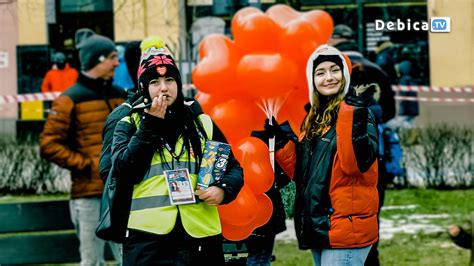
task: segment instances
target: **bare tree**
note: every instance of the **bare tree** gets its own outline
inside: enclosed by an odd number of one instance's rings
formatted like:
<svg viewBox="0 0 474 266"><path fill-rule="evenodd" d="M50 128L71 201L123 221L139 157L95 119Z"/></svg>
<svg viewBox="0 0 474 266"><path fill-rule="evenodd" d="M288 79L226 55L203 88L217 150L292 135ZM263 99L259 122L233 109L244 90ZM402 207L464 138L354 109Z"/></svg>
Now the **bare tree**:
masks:
<svg viewBox="0 0 474 266"><path fill-rule="evenodd" d="M455 125L441 124L421 128L416 130L417 134L418 144L414 145L408 145L402 141L404 143L405 161L407 165L407 170L418 176L422 177L426 186L431 187L444 188L453 187L464 187L472 185L472 168L473 130L469 128ZM414 132L401 131L400 134L402 140Z"/></svg>

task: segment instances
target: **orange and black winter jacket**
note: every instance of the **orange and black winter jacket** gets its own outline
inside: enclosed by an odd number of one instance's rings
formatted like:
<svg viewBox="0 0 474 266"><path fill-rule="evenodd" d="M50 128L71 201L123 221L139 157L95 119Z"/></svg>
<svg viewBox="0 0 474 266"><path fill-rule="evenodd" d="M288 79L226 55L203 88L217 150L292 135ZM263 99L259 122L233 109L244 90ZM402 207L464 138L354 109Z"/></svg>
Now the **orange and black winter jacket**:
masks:
<svg viewBox="0 0 474 266"><path fill-rule="evenodd" d="M71 198L98 196L102 194L103 182L99 176L98 165L102 142L102 132L105 121L110 112L124 101L125 94L124 90L111 85L111 81L107 81L100 79L92 79L80 74L77 83L63 93L53 102L51 111L45 124L40 139L40 146L42 156L62 167L70 170L72 179Z"/></svg>
<svg viewBox="0 0 474 266"><path fill-rule="evenodd" d="M295 212L295 229L300 249L327 248L357 248L369 246L378 240L378 228L377 219L378 205L376 152L378 148L376 125L372 114L366 107L354 107L343 102L340 107L336 124L324 135L311 141L304 140L295 144L291 141L282 149L277 151L276 158L287 174L294 177L296 185Z"/></svg>

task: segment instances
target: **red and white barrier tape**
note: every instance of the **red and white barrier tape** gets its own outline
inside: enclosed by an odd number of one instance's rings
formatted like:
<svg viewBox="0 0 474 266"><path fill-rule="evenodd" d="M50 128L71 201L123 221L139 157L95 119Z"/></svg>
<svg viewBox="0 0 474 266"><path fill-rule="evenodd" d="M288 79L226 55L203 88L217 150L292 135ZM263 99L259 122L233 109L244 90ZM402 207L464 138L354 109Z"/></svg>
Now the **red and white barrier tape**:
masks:
<svg viewBox="0 0 474 266"><path fill-rule="evenodd" d="M25 102L41 100L53 100L59 96L61 92L50 92L46 93L34 93L30 94L12 95L0 96L0 104L10 103Z"/></svg>
<svg viewBox="0 0 474 266"><path fill-rule="evenodd" d="M473 93L474 91L473 87L451 87L443 86L445 87L425 86L410 86L396 85L392 85L392 90L398 92L425 92L446 93Z"/></svg>
<svg viewBox="0 0 474 266"><path fill-rule="evenodd" d="M416 92L423 92L446 93L474 93L474 87L445 87L423 86L411 86L393 85L391 90L398 92L407 92L411 91ZM59 96L61 92L49 92L47 93L34 93L30 94L10 95L0 95L0 104L6 104L13 103L34 101L39 100L53 100ZM474 98L446 98L432 97L434 98L422 97L396 96L396 100L407 101L435 102L465 103L474 103ZM183 89L191 89L195 88L193 84L183 84Z"/></svg>
<svg viewBox="0 0 474 266"><path fill-rule="evenodd" d="M395 99L401 101L413 101L426 102L447 103L474 103L474 98L449 98L429 97L420 97L400 96L395 96Z"/></svg>

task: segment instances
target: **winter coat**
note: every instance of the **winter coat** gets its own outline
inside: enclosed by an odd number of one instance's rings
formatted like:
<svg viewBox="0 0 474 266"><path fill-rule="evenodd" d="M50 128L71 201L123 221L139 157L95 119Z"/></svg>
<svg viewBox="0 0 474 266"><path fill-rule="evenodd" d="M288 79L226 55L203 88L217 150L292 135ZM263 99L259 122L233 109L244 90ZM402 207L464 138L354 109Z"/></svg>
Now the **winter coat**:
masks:
<svg viewBox="0 0 474 266"><path fill-rule="evenodd" d="M133 107L137 104L134 102L141 102L140 95L133 90L127 90L128 96L126 101L116 108L108 116L104 127L103 134L103 144L100 159L99 168L99 172L102 179L105 180L107 176L112 164L111 159L112 156L111 151L112 144L114 131L117 124L122 118L131 114ZM195 114L197 116L203 113L199 103L193 100L188 102L187 103Z"/></svg>
<svg viewBox="0 0 474 266"><path fill-rule="evenodd" d="M343 103L340 110L338 120L325 135L310 142L305 141L295 144L291 142L286 145L284 149L277 152L277 159L288 174L293 176L296 183L295 216L295 227L300 249L325 248L357 248L369 246L378 241L378 228L377 219L378 205L377 182L377 164L376 159L378 146L377 141L377 130L373 115L369 111L367 121L358 121L360 108L355 108ZM364 122L368 125L366 130L359 130Z"/></svg>
<svg viewBox="0 0 474 266"><path fill-rule="evenodd" d="M54 68L48 71L43 80L41 87L41 93L52 92L62 92L71 87L76 82L78 77L78 73L75 69L71 67L66 63L64 69L60 69Z"/></svg>
<svg viewBox="0 0 474 266"><path fill-rule="evenodd" d="M76 84L63 93L53 102L51 111L45 124L40 139L41 154L45 158L71 171L72 180L71 197L78 198L102 195L103 183L99 176L98 166L100 153L102 146L102 131L107 116L113 109L124 101L124 91L120 88L112 86L110 81L105 81L101 79L91 79L81 73Z"/></svg>
<svg viewBox="0 0 474 266"><path fill-rule="evenodd" d="M369 108L349 105L344 100L340 105L337 118L326 133L310 140L302 138L297 142L290 142L282 149L276 151L276 159L288 175L293 177L296 184L295 213L295 229L300 249L329 248L358 248L370 246L378 240L377 211L378 213L377 170L378 134L374 116ZM307 71L308 84L313 84L312 62L320 55L316 49L308 62ZM346 82L351 80L345 68L343 72ZM339 51L331 53L340 55Z"/></svg>
<svg viewBox="0 0 474 266"><path fill-rule="evenodd" d="M114 171L120 176L128 176L134 179L134 183L140 183L150 167L151 162L157 148L165 148L163 147L158 147L160 136L165 136L162 134L178 135L169 132L168 127L162 119L144 113L138 129L134 124L120 121L116 126L114 133L113 140L112 154ZM220 204L225 204L229 203L236 198L243 185L243 171L232 152L231 152L223 178L212 183L211 186L216 186L224 190L224 201ZM213 129L212 140L227 143L227 141L220 129L213 123ZM192 110L190 106L185 107L196 116L196 110ZM175 143L169 143L173 147Z"/></svg>
<svg viewBox="0 0 474 266"><path fill-rule="evenodd" d="M133 104L135 101L139 99L140 95L134 92L134 90L128 90L127 92L128 96L126 101L112 111L107 117L102 134L103 138L103 142L102 149L100 157L99 166L99 172L101 177L104 181L107 177L108 173L111 168L111 148L113 139L113 135L115 128L117 124L123 117L127 116L131 113Z"/></svg>

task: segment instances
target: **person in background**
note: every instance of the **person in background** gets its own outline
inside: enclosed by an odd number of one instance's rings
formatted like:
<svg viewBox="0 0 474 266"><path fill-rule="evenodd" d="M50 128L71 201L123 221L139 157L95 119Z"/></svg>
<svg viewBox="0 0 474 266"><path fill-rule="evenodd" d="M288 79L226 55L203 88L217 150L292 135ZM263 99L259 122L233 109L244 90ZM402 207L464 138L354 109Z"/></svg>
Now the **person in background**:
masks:
<svg viewBox="0 0 474 266"><path fill-rule="evenodd" d="M389 126L395 129L411 129L415 128L415 119L419 114L419 103L416 99L418 95L416 91L401 91L398 95L405 97L411 97L413 100L404 100L400 101L399 105L399 109L397 117L389 122ZM416 63L411 54L412 53L410 49L404 46L401 53L401 61L396 66L400 77L399 84L403 86L414 86L419 85L419 80L415 75L420 72L416 67L415 63ZM406 141L409 143L413 143L415 135L410 135L411 140Z"/></svg>
<svg viewBox="0 0 474 266"><path fill-rule="evenodd" d="M73 85L76 81L78 76L77 70L69 66L66 60L66 56L61 52L56 52L53 57L54 66L46 73L41 86L41 93L52 92L62 92Z"/></svg>
<svg viewBox="0 0 474 266"><path fill-rule="evenodd" d="M379 42L375 51L376 55L376 59L375 62L387 75L390 81L390 84L398 84L398 75L395 69L395 60L393 57L393 53L392 49L394 45L393 44L392 42L388 41L383 41Z"/></svg>
<svg viewBox="0 0 474 266"><path fill-rule="evenodd" d="M134 182L133 194L128 222L128 236L123 245L123 257L124 265L224 265L220 218L217 209L217 205L230 203L236 197L243 185L243 171L231 151L224 176L220 179L214 181L206 190L197 190L194 195L198 197L195 203L187 202L181 205L173 197L180 196L191 197L189 191L184 195L170 193L165 174L169 176L176 172L182 173L186 171L190 174L181 177L189 180L182 183L191 184L193 191L196 186L197 176L203 156L203 148L207 140L227 142L224 136L208 115L203 114L197 115L184 100L180 73L172 56L162 45L156 45L143 50L138 73L138 90L143 99L143 104L141 108L136 107L131 114L121 119L114 131L112 150L112 170L122 178L128 178Z"/></svg>
<svg viewBox="0 0 474 266"><path fill-rule="evenodd" d="M79 56L82 70L76 83L53 101L52 108L40 137L40 148L42 157L64 168L70 170L72 181L70 205L71 216L80 244L81 265L105 265L104 250L106 242L96 237L95 232L99 222L99 216L103 184L98 171L100 153L102 146L102 130L107 116L114 108L122 103L125 97L123 89L113 86L112 81L115 68L119 65L115 44L108 37L93 34L81 39L79 45ZM121 261L118 245L110 243L116 261Z"/></svg>
<svg viewBox="0 0 474 266"><path fill-rule="evenodd" d="M120 64L115 70L114 80L113 84L126 90L135 88L135 86L128 70L127 62L125 58L125 49L122 45L118 45L117 47L117 51L119 59Z"/></svg>
<svg viewBox="0 0 474 266"><path fill-rule="evenodd" d="M448 233L453 242L458 246L465 249L472 249L472 226L471 221L467 221L464 226L454 225L454 224L449 226L448 229Z"/></svg>
<svg viewBox="0 0 474 266"><path fill-rule="evenodd" d="M376 85L360 85L356 87L350 86L350 64L338 49L323 44L315 50L308 61L306 69L311 107L301 126L301 133L296 142L288 140L284 147L276 151L276 158L287 175L293 178L296 184L295 209L295 229L300 249L311 249L315 265L350 265L363 266L372 245L378 241L378 225L377 221L378 205L377 180L378 172L377 160L378 142L377 126L369 106L373 100L373 95ZM279 125L275 125L278 131Z"/></svg>

